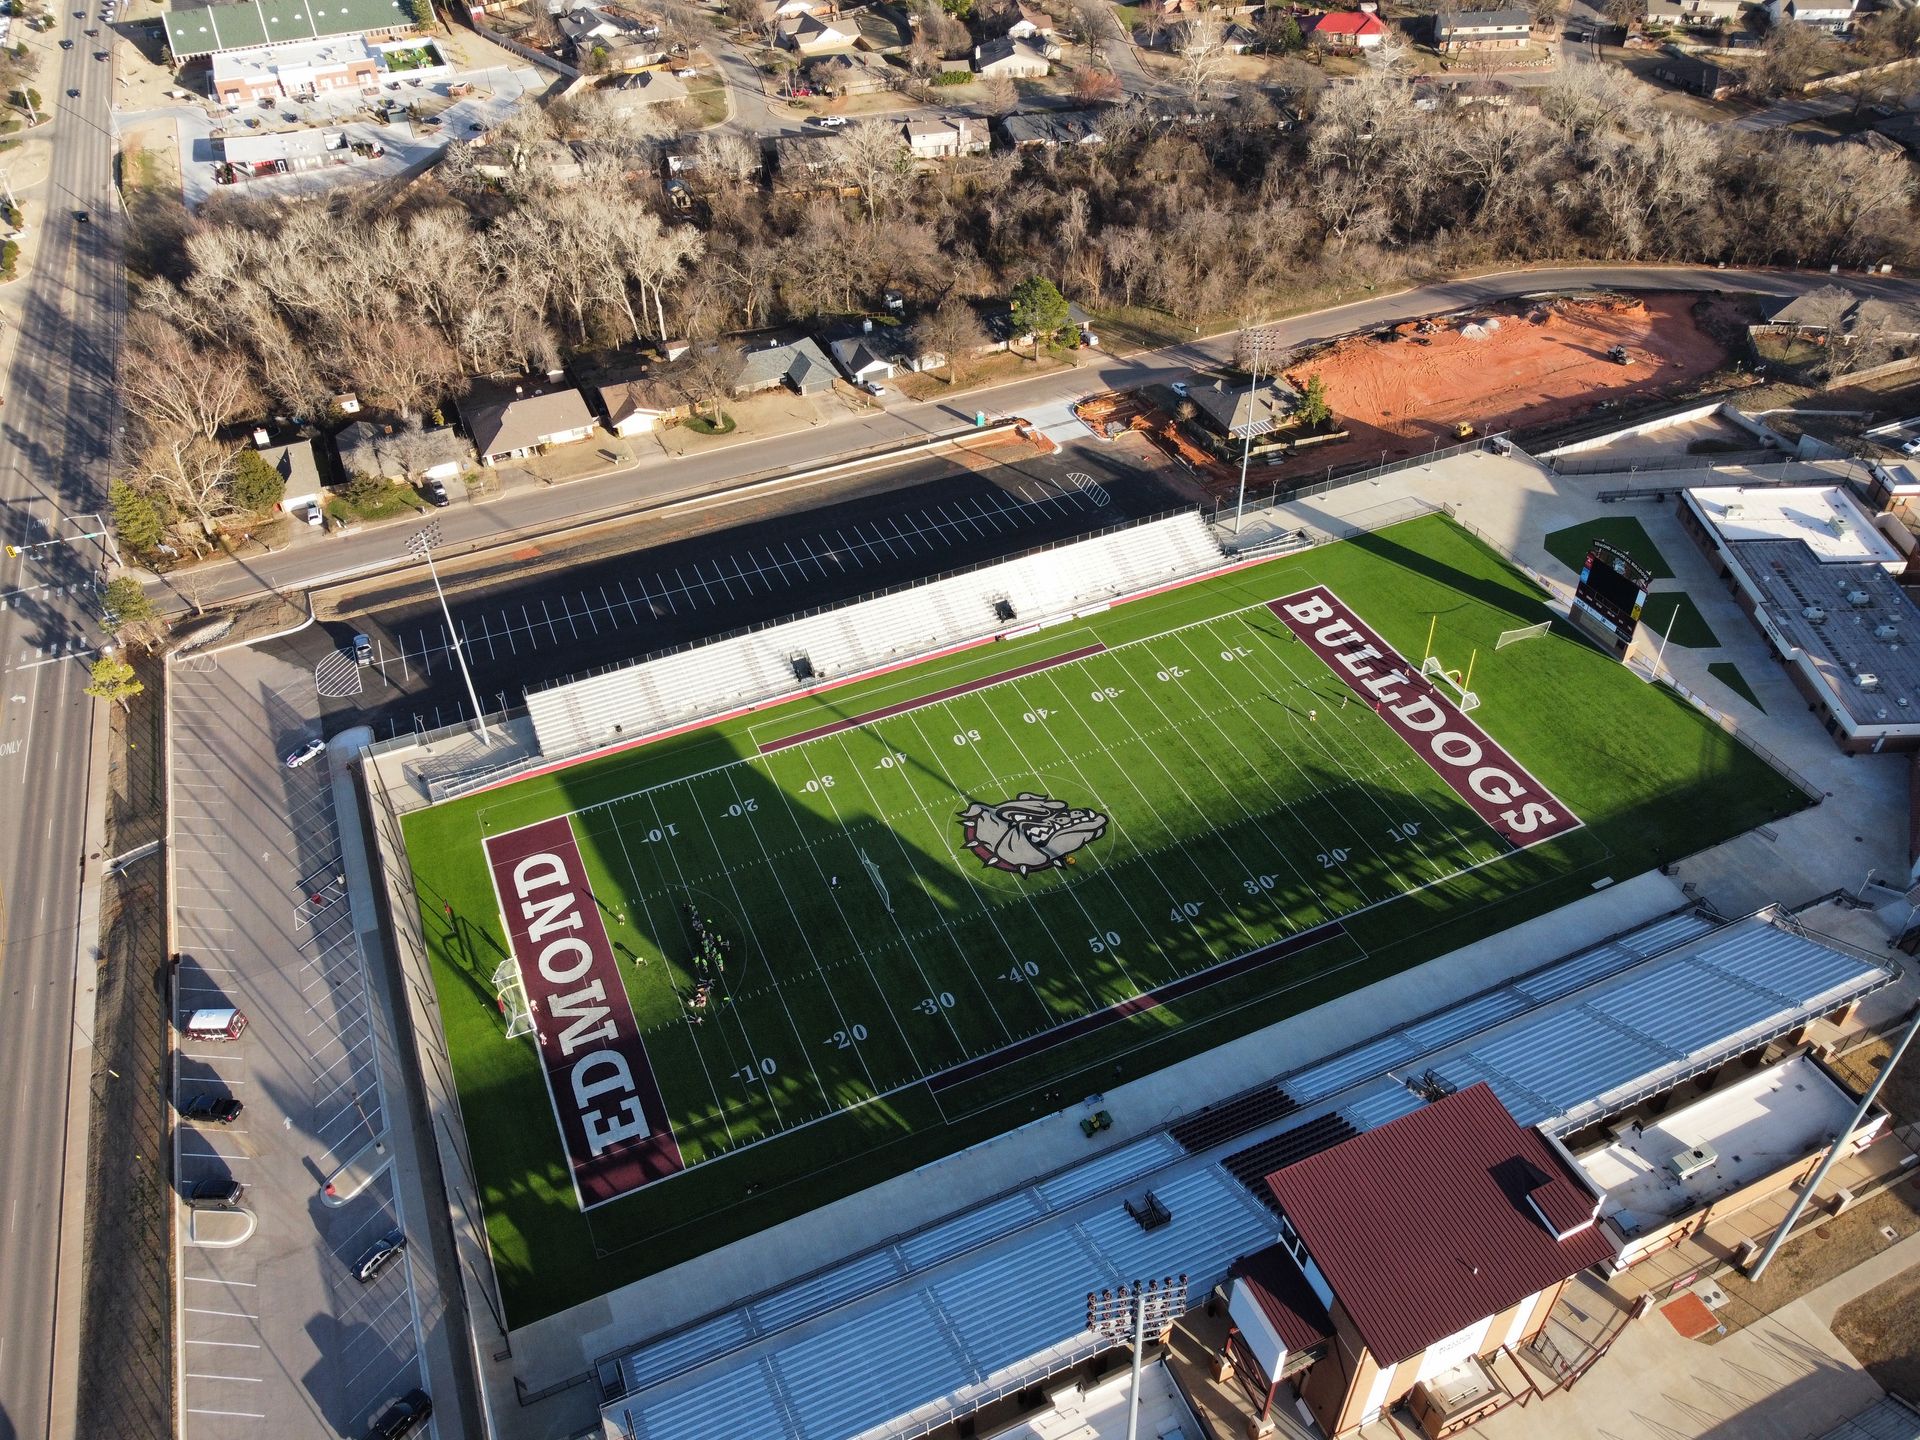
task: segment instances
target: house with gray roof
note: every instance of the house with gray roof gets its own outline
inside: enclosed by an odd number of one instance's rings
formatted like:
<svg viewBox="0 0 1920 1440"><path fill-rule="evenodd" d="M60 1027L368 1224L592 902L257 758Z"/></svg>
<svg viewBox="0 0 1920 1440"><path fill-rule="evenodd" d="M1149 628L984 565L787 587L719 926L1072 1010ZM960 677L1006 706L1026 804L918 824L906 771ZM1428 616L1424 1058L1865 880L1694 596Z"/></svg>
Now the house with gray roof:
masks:
<svg viewBox="0 0 1920 1440"><path fill-rule="evenodd" d="M974 53L973 70L983 78L1038 78L1050 74L1051 60L1049 49L1057 56L1059 47L1050 47L1039 41L1002 36L977 46Z"/></svg>
<svg viewBox="0 0 1920 1440"><path fill-rule="evenodd" d="M313 496L319 493L323 484L312 443L304 438L278 446L257 445L258 454L285 480L285 494L289 497Z"/></svg>
<svg viewBox="0 0 1920 1440"><path fill-rule="evenodd" d="M599 426L577 388L529 376L508 390L478 386L460 408L481 463L491 466L504 459L523 458L550 447L587 439Z"/></svg>
<svg viewBox="0 0 1920 1440"><path fill-rule="evenodd" d="M734 385L735 396L754 393L787 385L801 395L810 395L830 391L835 377L834 366L813 339L804 337L793 341L777 342L747 353L741 372Z"/></svg>
<svg viewBox="0 0 1920 1440"><path fill-rule="evenodd" d="M1211 427L1233 439L1255 438L1268 434L1290 420L1299 405L1300 395L1284 378L1267 378L1256 389L1221 379L1193 382L1188 396Z"/></svg>
<svg viewBox="0 0 1920 1440"><path fill-rule="evenodd" d="M348 36L366 36L377 40L412 32L416 27L407 0L329 0L322 4L311 4L306 0L240 0L196 9L173 9L163 16L169 48L176 62L230 51Z"/></svg>
<svg viewBox="0 0 1920 1440"><path fill-rule="evenodd" d="M1528 43L1531 37L1532 15L1528 10L1517 8L1442 12L1434 18L1435 46L1444 53L1455 53L1464 49L1517 48Z"/></svg>
<svg viewBox="0 0 1920 1440"><path fill-rule="evenodd" d="M1104 138L1100 125L1100 112L1094 109L1024 112L1007 115L1000 120L1001 130L1011 146L1016 149L1065 145L1101 143Z"/></svg>
<svg viewBox="0 0 1920 1440"><path fill-rule="evenodd" d="M446 481L458 477L470 462L472 451L450 426L413 430L359 420L338 431L334 444L346 476L382 477L397 483L430 480Z"/></svg>

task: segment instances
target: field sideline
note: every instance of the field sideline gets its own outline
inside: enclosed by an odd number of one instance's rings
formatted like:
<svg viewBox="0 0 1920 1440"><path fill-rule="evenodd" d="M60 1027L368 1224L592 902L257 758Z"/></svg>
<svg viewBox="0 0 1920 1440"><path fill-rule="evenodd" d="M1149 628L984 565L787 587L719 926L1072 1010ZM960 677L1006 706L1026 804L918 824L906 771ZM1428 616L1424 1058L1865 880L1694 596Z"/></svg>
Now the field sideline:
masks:
<svg viewBox="0 0 1920 1440"><path fill-rule="evenodd" d="M1495 652L1498 632L1549 618L1535 590L1475 540L1436 516L1136 602L1084 622L963 653L409 816L405 826L457 1081L509 1318L521 1324L1388 974L1583 893L1800 807L1798 791L1678 702L1562 632ZM670 1121L677 1173L581 1213L531 1037L505 1040L490 977L510 949L482 846L565 816ZM1416 668L1435 615L1438 653L1453 667L1474 654L1480 740L1565 816L1565 826L1524 836L1463 788L1271 601L1323 586L1312 605L1341 604Z"/></svg>

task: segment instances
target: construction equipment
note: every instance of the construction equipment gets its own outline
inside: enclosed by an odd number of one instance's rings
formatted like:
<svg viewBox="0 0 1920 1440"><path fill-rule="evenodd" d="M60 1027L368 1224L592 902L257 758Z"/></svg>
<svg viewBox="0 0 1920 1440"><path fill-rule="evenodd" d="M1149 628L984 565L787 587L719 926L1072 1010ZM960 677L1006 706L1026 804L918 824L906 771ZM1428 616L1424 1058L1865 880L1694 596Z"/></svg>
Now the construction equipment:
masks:
<svg viewBox="0 0 1920 1440"><path fill-rule="evenodd" d="M1624 346L1616 345L1608 350L1607 357L1611 362L1623 366L1627 366L1633 363L1632 357Z"/></svg>
<svg viewBox="0 0 1920 1440"><path fill-rule="evenodd" d="M1453 427L1453 433L1456 439L1465 440L1473 437L1476 433L1475 427L1471 422L1463 420L1455 423Z"/></svg>

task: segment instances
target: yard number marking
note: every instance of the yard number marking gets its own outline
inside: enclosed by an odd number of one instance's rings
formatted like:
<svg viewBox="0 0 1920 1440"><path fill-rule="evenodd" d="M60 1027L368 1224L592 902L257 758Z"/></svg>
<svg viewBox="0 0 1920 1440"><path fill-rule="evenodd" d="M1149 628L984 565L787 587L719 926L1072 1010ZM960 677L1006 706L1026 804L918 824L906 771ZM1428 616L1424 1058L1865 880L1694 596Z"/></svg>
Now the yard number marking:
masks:
<svg viewBox="0 0 1920 1440"><path fill-rule="evenodd" d="M822 773L817 779L808 779L802 788L804 793L819 793L834 787L835 782L833 774Z"/></svg>
<svg viewBox="0 0 1920 1440"><path fill-rule="evenodd" d="M1019 983L1039 977L1040 968L1037 963L1031 960L1018 963L1001 977L1011 982Z"/></svg>
<svg viewBox="0 0 1920 1440"><path fill-rule="evenodd" d="M825 1043L835 1049L845 1050L860 1042L864 1042L868 1037L869 1032L863 1024L855 1023L845 1029L834 1031Z"/></svg>
<svg viewBox="0 0 1920 1440"><path fill-rule="evenodd" d="M1187 922L1197 920L1201 912L1202 907L1200 902L1190 900L1175 904L1170 911L1169 918L1176 923Z"/></svg>
<svg viewBox="0 0 1920 1440"><path fill-rule="evenodd" d="M777 1071L777 1062L771 1058L762 1058L756 1063L752 1063L733 1073L744 1084L763 1083L765 1079L774 1075Z"/></svg>
<svg viewBox="0 0 1920 1440"><path fill-rule="evenodd" d="M953 1009L956 1003L954 995L946 990L935 995L922 998L914 1007L917 1012L929 1016L937 1015L942 1009Z"/></svg>
<svg viewBox="0 0 1920 1440"><path fill-rule="evenodd" d="M1243 887L1248 895L1257 896L1265 892L1271 892L1275 887L1279 878L1276 874L1267 873L1243 879Z"/></svg>
<svg viewBox="0 0 1920 1440"><path fill-rule="evenodd" d="M875 768L881 770L897 768L904 768L907 762L907 757L903 752L893 751L881 758Z"/></svg>
<svg viewBox="0 0 1920 1440"><path fill-rule="evenodd" d="M1023 713L1023 720L1029 724L1044 723L1054 712L1044 708L1037 708Z"/></svg>
<svg viewBox="0 0 1920 1440"><path fill-rule="evenodd" d="M1349 857L1349 851L1342 847L1336 847L1327 852L1322 852L1317 855L1317 859L1324 869L1331 870L1335 865L1346 862Z"/></svg>
<svg viewBox="0 0 1920 1440"><path fill-rule="evenodd" d="M1118 948L1122 941L1122 936L1116 931L1109 930L1089 937L1090 952L1096 954L1103 954Z"/></svg>
<svg viewBox="0 0 1920 1440"><path fill-rule="evenodd" d="M952 738L954 745L962 747L979 743L981 739L981 732L976 729L968 729L964 731L955 733Z"/></svg>
<svg viewBox="0 0 1920 1440"><path fill-rule="evenodd" d="M740 818L758 811L758 803L757 798L746 798L728 806L724 813L724 818Z"/></svg>
<svg viewBox="0 0 1920 1440"><path fill-rule="evenodd" d="M1120 687L1106 686L1094 689L1090 693L1090 697L1093 702L1100 703L1119 698L1124 692Z"/></svg>

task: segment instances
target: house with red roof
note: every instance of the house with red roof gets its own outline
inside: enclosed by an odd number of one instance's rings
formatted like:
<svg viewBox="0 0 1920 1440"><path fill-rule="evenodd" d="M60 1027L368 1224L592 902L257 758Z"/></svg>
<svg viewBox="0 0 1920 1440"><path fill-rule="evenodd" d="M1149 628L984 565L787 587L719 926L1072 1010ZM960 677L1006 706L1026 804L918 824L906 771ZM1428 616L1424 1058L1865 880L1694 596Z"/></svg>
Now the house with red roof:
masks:
<svg viewBox="0 0 1920 1440"><path fill-rule="evenodd" d="M1387 26L1371 8L1357 11L1336 11L1319 15L1303 28L1308 42L1332 49L1371 49L1383 43L1388 33Z"/></svg>
<svg viewBox="0 0 1920 1440"><path fill-rule="evenodd" d="M1280 1243L1236 1262L1228 1291L1231 1326L1224 1360L1266 1415L1289 1387L1330 1437L1348 1434L1403 1401L1430 1437L1450 1434L1510 1402L1526 1383L1511 1352L1541 1331L1564 1287L1584 1270L1613 1260L1615 1248L1596 1222L1601 1198L1572 1159L1540 1133L1516 1123L1487 1084L1476 1084L1272 1173L1265 1182L1280 1217Z"/></svg>

